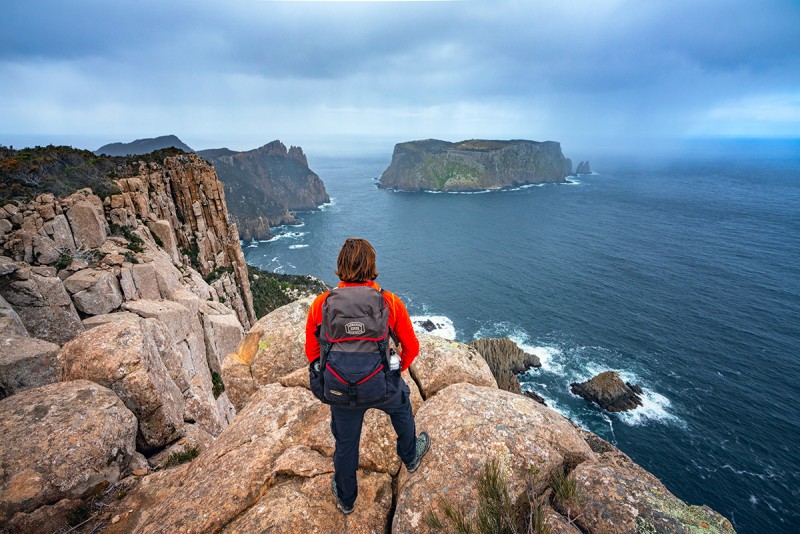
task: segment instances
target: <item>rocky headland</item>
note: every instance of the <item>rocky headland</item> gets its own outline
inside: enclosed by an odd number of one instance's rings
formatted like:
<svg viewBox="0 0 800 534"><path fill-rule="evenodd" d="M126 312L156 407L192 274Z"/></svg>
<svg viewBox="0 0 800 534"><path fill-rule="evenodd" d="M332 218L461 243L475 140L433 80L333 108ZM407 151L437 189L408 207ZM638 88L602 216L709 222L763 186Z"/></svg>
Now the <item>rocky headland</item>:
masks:
<svg viewBox="0 0 800 534"><path fill-rule="evenodd" d="M288 148L278 140L249 151L235 151L225 148L195 151L173 134L154 138L138 139L129 143L111 143L97 149L94 154L115 156L144 155L154 151L172 148L187 152L195 152L212 164L224 186L228 208L232 221L236 223L241 239L248 241L252 239L261 240L271 238L270 226L298 223L294 211L311 211L330 201L322 181L316 173L309 169L307 159L301 147L292 146Z"/></svg>
<svg viewBox="0 0 800 534"><path fill-rule="evenodd" d="M198 151L198 154L213 164L221 181L225 184L225 189L232 220L237 223L241 238L245 240L269 238L269 226L299 223L293 212L313 210L330 201L322 181L316 173L309 169L307 159L301 148L293 146L288 149L281 141L276 140L252 151L236 152L224 148Z"/></svg>
<svg viewBox="0 0 800 534"><path fill-rule="evenodd" d="M550 141L542 142L523 140L498 141L494 140L471 140L454 143L431 139L401 143L395 146L391 162L380 178L379 187L405 191L436 191L461 192L500 189L540 183L564 183L572 171L572 162L564 157L559 143Z"/></svg>
<svg viewBox="0 0 800 534"><path fill-rule="evenodd" d="M731 523L708 507L687 505L618 449L526 396L501 390L489 364L475 347L420 333L421 353L405 375L418 428L429 431L433 446L416 473L410 476L394 453L394 434L386 414L372 410L365 417L359 462L359 495L353 515L341 515L329 490L334 447L329 412L308 390L307 362L303 350L305 318L318 283L310 279L286 297L297 299L256 319L251 289L270 279L247 269L221 184L210 164L193 154L166 154L158 158L85 161L90 168L103 167L90 178L112 191L101 196L83 187L60 196L17 181L19 191L35 192L33 199L3 203L0 213L0 421L0 532L250 533L265 532L435 532L432 519L448 507L464 511L467 522L481 501L480 480L487 465L500 465L511 502L535 504L539 527L549 532L732 532ZM533 362L501 340L488 340L483 348L500 372L505 361L513 372ZM35 150L21 160L15 165L37 160L36 167L60 168ZM86 182L57 179L66 189ZM13 166L0 158L0 170Z"/></svg>

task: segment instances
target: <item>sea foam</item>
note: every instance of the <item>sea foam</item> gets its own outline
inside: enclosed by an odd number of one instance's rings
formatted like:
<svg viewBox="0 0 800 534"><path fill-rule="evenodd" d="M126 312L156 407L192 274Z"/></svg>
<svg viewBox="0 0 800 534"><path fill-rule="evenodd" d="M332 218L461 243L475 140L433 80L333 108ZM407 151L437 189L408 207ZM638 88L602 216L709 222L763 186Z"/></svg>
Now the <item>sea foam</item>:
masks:
<svg viewBox="0 0 800 534"><path fill-rule="evenodd" d="M445 316L433 315L421 315L419 316L412 316L411 319L415 332L429 334L445 338L450 340L454 340L456 336L456 332L452 320ZM435 326L434 330L429 331L421 325L428 321L432 322Z"/></svg>

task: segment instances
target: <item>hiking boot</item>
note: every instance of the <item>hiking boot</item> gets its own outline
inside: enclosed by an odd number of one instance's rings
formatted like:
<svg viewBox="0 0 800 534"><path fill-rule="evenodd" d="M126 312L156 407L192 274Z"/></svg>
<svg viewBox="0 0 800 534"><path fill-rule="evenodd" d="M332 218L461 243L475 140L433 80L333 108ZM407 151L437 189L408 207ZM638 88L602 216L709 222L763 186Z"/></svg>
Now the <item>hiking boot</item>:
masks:
<svg viewBox="0 0 800 534"><path fill-rule="evenodd" d="M350 505L349 507L345 506L339 498L337 492L335 479L336 478L332 477L331 482L331 487L333 495L336 497L339 510L344 514L347 515L354 511L354 505Z"/></svg>
<svg viewBox="0 0 800 534"><path fill-rule="evenodd" d="M427 432L422 431L418 436L416 442L416 454L415 458L410 464L406 465L408 472L411 473L415 472L419 465L422 458L428 451L430 447L430 438Z"/></svg>

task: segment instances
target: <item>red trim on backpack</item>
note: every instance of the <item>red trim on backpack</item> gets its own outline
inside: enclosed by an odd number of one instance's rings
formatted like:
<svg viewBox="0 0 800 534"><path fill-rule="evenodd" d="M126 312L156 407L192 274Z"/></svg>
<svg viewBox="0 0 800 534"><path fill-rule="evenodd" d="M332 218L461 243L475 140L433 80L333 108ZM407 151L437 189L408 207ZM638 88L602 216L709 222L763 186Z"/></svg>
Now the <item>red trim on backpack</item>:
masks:
<svg viewBox="0 0 800 534"><path fill-rule="evenodd" d="M380 337L375 338L363 337L346 337L334 339L330 337L326 331L325 336L329 343L336 343L348 341L366 341L377 342L386 339L388 332L388 326L387 331Z"/></svg>
<svg viewBox="0 0 800 534"><path fill-rule="evenodd" d="M381 366L372 373L363 379L356 383L356 385L360 385L368 380L374 376L384 368L383 364L381 364Z"/></svg>
<svg viewBox="0 0 800 534"><path fill-rule="evenodd" d="M344 384L349 386L349 383L340 377L333 369L328 362L327 364L326 362L326 367L338 380Z"/></svg>

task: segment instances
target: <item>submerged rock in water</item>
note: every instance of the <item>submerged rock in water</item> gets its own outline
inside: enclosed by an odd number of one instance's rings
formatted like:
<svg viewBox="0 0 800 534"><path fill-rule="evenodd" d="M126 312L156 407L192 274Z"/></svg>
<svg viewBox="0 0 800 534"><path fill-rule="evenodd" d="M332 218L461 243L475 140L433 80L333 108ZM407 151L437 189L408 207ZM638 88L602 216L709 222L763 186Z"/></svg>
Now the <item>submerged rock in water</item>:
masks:
<svg viewBox="0 0 800 534"><path fill-rule="evenodd" d="M571 383L571 391L589 401L596 403L605 409L612 412L627 411L642 405L640 397L642 390L639 386L624 382L615 371L604 371L584 383Z"/></svg>

